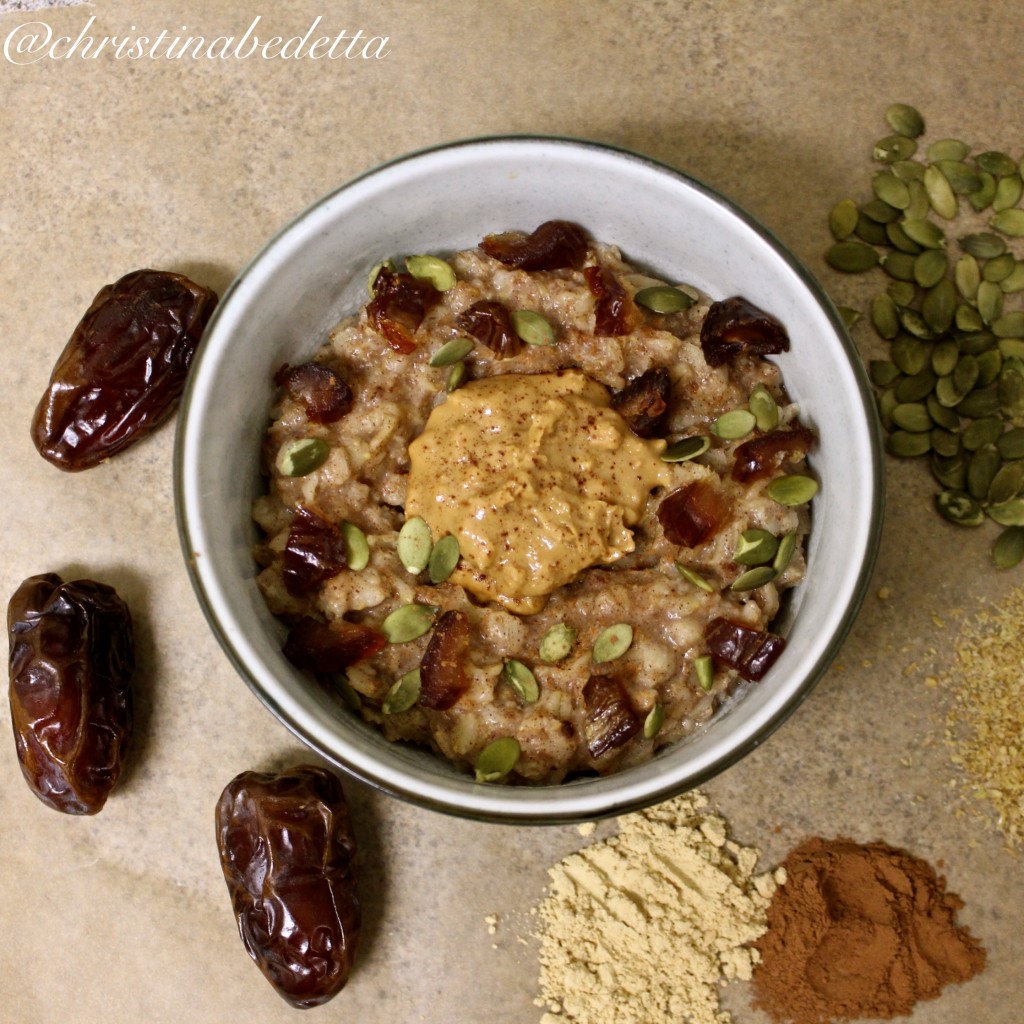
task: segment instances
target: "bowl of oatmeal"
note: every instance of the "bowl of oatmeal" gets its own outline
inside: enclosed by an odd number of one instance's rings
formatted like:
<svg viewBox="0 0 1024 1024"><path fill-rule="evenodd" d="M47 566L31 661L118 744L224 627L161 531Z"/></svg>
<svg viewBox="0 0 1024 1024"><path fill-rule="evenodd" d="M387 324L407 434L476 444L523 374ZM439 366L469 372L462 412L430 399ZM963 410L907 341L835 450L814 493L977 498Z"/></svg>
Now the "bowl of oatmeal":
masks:
<svg viewBox="0 0 1024 1024"><path fill-rule="evenodd" d="M320 200L277 235L234 282L208 330L184 399L176 452L176 494L182 542L199 600L224 650L254 692L295 735L350 773L390 793L432 808L494 821L578 821L643 806L708 779L768 737L826 671L857 612L875 555L882 499L879 449L870 394L858 358L834 310L809 275L762 226L707 186L641 156L578 140L519 137L475 140L416 153L371 171Z"/></svg>

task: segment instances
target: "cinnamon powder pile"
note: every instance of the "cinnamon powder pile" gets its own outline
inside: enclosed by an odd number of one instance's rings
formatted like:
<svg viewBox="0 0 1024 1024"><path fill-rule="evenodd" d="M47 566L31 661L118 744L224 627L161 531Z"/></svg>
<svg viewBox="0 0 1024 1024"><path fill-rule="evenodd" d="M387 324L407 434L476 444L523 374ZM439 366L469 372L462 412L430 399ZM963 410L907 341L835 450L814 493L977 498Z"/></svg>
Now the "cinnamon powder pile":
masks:
<svg viewBox="0 0 1024 1024"><path fill-rule="evenodd" d="M859 1018L887 1019L910 1013L918 1001L936 998L946 984L964 982L984 968L986 952L968 930L957 925L955 918L963 903L924 860L880 842L861 844L842 838L831 840L814 837L797 846L784 861L787 883L776 891L768 910L768 931L754 944L762 959L753 974L754 1005L768 1012L774 1020L808 1024Z"/></svg>

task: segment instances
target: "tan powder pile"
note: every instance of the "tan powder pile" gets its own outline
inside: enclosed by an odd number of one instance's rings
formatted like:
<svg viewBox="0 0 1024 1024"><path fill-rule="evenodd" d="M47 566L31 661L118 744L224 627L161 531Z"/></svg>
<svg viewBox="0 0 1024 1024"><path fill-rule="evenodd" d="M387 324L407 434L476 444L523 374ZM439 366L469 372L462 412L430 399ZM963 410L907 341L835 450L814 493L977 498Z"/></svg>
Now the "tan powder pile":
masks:
<svg viewBox="0 0 1024 1024"><path fill-rule="evenodd" d="M784 874L754 874L759 852L730 841L725 820L707 810L708 799L692 792L646 811L619 818L619 834L571 855L550 870L548 895L538 909L542 920L540 988L549 1009L541 1024L680 1024L727 1024L732 1018L719 1004L719 986L728 979L749 979L758 953L747 947L765 931L767 907Z"/></svg>
<svg viewBox="0 0 1024 1024"><path fill-rule="evenodd" d="M1024 589L1015 589L996 607L986 610L964 626L956 651L957 666L954 676L948 680L954 700L947 716L946 736L954 762L962 767L968 788L974 795L990 802L997 814L997 824L1011 848L1024 848L1024 629Z"/></svg>

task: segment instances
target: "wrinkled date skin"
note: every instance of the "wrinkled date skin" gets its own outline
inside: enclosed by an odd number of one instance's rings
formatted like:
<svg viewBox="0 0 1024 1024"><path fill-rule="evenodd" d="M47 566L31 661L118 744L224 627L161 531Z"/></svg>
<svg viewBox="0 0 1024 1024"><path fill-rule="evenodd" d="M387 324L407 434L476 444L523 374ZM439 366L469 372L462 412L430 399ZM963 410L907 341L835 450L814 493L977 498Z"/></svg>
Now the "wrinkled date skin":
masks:
<svg viewBox="0 0 1024 1024"><path fill-rule="evenodd" d="M48 386L35 411L31 431L34 444L43 457L64 471L79 471L93 467L149 434L174 410L182 392L192 358L217 301L216 293L176 273L139 269L100 290L57 361Z"/></svg>
<svg viewBox="0 0 1024 1024"><path fill-rule="evenodd" d="M279 994L297 1009L319 1006L334 997L348 981L360 937L361 911L354 880L355 843L350 827L347 803L338 777L321 767L302 765L280 774L243 772L226 786L216 807L216 831L221 862L242 941L255 962Z"/></svg>
<svg viewBox="0 0 1024 1024"><path fill-rule="evenodd" d="M100 811L119 778L133 730L131 678L136 667L131 612L112 587L90 580L65 581L51 572L26 579L11 598L8 608L9 664L9 695L17 751L23 774L37 797L56 810L71 814L94 814Z"/></svg>

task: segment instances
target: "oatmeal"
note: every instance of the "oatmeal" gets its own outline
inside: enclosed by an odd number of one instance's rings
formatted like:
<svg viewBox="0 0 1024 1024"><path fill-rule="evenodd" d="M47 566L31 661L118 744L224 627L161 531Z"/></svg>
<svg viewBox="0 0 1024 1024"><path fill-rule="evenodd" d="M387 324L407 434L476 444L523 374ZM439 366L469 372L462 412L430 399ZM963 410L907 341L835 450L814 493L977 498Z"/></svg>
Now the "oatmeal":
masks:
<svg viewBox="0 0 1024 1024"><path fill-rule="evenodd" d="M706 723L742 680L760 680L785 644L769 630L783 592L801 580L813 482L804 463L814 435L800 424L770 355L789 348L784 327L740 297L715 302L653 279L571 225L551 221L530 235L508 232L447 258L409 257L403 272L389 261L373 272L371 301L337 327L310 363L278 371L279 394L263 449L269 489L253 510L266 538L258 547L259 585L269 606L290 628L284 651L294 663L332 681L391 740L421 744L487 780L551 784L581 773L609 773L643 761ZM484 771L500 749L503 768Z"/></svg>

